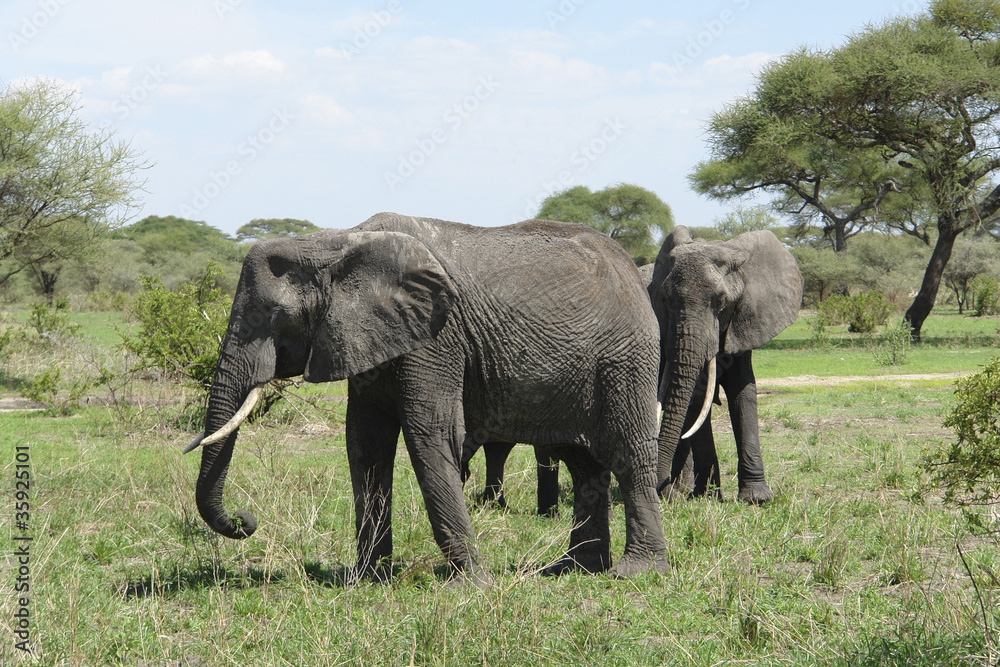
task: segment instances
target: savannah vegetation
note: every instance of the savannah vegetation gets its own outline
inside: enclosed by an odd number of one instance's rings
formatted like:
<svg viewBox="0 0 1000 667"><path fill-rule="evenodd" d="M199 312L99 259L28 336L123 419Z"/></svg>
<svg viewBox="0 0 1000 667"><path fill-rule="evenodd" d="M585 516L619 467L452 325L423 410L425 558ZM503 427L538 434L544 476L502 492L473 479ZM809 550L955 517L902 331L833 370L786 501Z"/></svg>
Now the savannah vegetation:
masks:
<svg viewBox="0 0 1000 667"><path fill-rule="evenodd" d="M229 489L262 519L255 536L239 543L216 536L199 519L192 496L199 460L179 453L201 427L205 394L243 255L252 241L316 230L302 219L252 220L230 237L204 222L152 215L126 226L144 165L127 144L75 122L75 99L51 84L0 91L0 124L7 128L0 153L0 407L0 464L13 490L15 446L31 448L31 657L14 649L13 547L0 560L6 594L0 597L0 662L48 665L591 664L988 665L1000 660L1000 552L997 537L1000 280L995 223L995 140L1000 2L948 0L932 2L927 13L861 29L839 49L791 53L761 74L759 88L709 121L710 155L690 176L694 188L722 200L762 192L767 204L738 203L716 224L691 230L706 240L769 228L793 250L806 282L800 319L754 356L759 385L763 452L775 500L760 508L735 503L736 454L724 403L713 412L726 502L702 499L662 506L671 570L626 581L576 574L550 579L537 575L566 545L573 498L565 475L557 520L534 516L534 457L522 446L509 459L505 490L509 511L477 504L484 477L482 457L475 458L466 491L484 560L497 582L490 590L450 587L403 446L395 480L395 571L391 583L344 586L345 568L355 561L352 493L344 448L345 384L273 386L267 410L242 429ZM543 202L542 215L588 223L621 241L637 264L647 263L674 223L669 208L643 187L621 184L597 191L574 187ZM71 187L49 189L36 164L50 164ZM614 503L612 553L622 551L621 505ZM3 513L13 515L12 490Z"/></svg>
<svg viewBox="0 0 1000 667"><path fill-rule="evenodd" d="M998 319L940 311L901 366L882 366L872 354L870 334L849 332L847 324L829 325L819 345L808 313L756 355L765 461L775 499L761 508L735 503L735 450L724 405L713 412L728 503L702 499L663 505L671 571L624 582L585 574L543 579L536 570L563 553L573 498L564 478L557 520L534 516L534 458L526 447L515 448L506 474L508 512L477 504L485 473L482 457L475 457L466 491L484 560L497 582L490 590L450 587L403 447L395 479L395 575L391 583L344 586L345 568L354 562L353 500L344 447L345 384L284 386L282 401L240 433L231 492L251 504L263 523L253 538L237 542L218 537L203 524L192 501L198 458L179 455L199 426L197 364L157 367L121 340L139 326L115 312L57 311L56 322L23 312L7 321L11 336L0 370L0 401L13 402L54 368L59 374L50 393L36 396L48 409L0 413L5 472L11 476L14 444L31 445L33 551L31 600L34 664L260 664L667 664L706 665L737 661L761 664L992 664L996 659L1000 562L989 507L948 502L927 459L960 441L945 424L956 404L955 375L978 372L996 354ZM0 597L0 627L9 630L13 600ZM613 537L621 549L621 506L614 504ZM7 630L0 652L5 665L16 656ZM6 553L5 578L16 571Z"/></svg>

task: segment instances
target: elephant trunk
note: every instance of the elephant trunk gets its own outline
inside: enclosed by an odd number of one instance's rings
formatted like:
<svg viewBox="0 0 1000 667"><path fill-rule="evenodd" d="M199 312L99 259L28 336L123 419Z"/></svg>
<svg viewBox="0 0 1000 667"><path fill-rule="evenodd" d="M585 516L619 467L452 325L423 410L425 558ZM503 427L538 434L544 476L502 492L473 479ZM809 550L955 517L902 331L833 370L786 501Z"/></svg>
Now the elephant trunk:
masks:
<svg viewBox="0 0 1000 667"><path fill-rule="evenodd" d="M663 412L658 439L658 489L662 496L683 467L684 461L675 461L684 423L703 367L709 356L710 345L702 337L692 335L688 327L678 327L669 336L663 351L664 359L663 376L658 397L662 405Z"/></svg>
<svg viewBox="0 0 1000 667"><path fill-rule="evenodd" d="M238 431L234 430L218 442L203 446L201 465L196 487L196 502L202 518L216 532L230 538L240 539L250 536L257 528L257 519L250 511L241 509L231 513L226 510L222 502L225 483ZM232 375L225 371L229 365L220 352L219 365L210 395L206 420L206 433L215 434L226 426L238 412L237 407L248 402L247 398L253 392L251 387L232 387L226 379Z"/></svg>

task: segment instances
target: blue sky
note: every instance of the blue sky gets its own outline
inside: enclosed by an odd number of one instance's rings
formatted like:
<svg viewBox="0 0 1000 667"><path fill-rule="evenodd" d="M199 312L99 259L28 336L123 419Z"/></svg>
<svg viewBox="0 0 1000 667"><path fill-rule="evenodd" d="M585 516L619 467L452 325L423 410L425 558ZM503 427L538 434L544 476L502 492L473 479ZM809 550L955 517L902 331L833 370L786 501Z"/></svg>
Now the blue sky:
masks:
<svg viewBox="0 0 1000 667"><path fill-rule="evenodd" d="M110 126L153 165L146 171L145 205L136 215L177 215L204 221L229 233L255 217L305 218L323 227L348 228L383 210L493 226L533 216L545 195L581 183L594 189L625 181L651 189L672 207L676 222L693 226L710 225L732 205L710 201L689 190L686 176L707 154L703 129L712 112L752 87L755 74L770 60L803 45L829 49L854 31L900 13L920 13L927 5L910 0L821 3L712 0L696 3L577 0L448 3L430 0L321 1L230 0L7 0L0 24L0 80L7 83L40 77L58 80L79 91L82 117L95 126Z"/></svg>

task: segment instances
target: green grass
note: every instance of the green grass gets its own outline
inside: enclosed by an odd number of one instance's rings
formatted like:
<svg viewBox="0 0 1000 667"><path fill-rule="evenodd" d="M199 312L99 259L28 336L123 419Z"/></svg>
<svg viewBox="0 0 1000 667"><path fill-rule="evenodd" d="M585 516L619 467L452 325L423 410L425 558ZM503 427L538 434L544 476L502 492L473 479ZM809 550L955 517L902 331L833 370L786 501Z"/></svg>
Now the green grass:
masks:
<svg viewBox="0 0 1000 667"><path fill-rule="evenodd" d="M227 507L250 507L261 521L256 534L241 542L210 534L193 507L199 456L179 456L192 434L175 426L177 392L146 383L128 406L94 402L73 416L52 417L39 413L0 413L0 463L4 517L13 513L14 445L30 443L32 472L32 637L37 655L23 664L56 665L538 665L995 665L1000 617L1000 559L995 540L968 535L959 514L922 486L918 462L927 448L952 440L940 424L953 395L951 379L895 380L862 362L862 350L848 373L873 377L848 383L765 388L760 397L761 441L774 500L761 508L734 503L736 458L725 406L713 410L726 502L701 500L661 505L671 567L668 573L619 582L602 575L537 576L533 568L560 555L568 541L572 497L566 472L559 520L534 517L534 459L528 447L515 448L507 469L508 513L475 504L484 476L482 456L476 456L466 492L480 551L497 584L486 590L448 586L405 449L399 449L394 489L395 578L388 584L341 585L343 570L354 561L353 501L343 442L344 384L303 386L273 420L242 431L226 492ZM759 376L814 373L853 350L768 350L754 354ZM8 541L1 562L0 664L19 664L10 630L16 564ZM928 354L951 359L947 364L915 359L902 373L975 369L980 351L936 345ZM622 507L613 505L613 553L620 556L624 538ZM7 359L10 376L22 374L21 360ZM960 542L979 592L957 552ZM8 539L20 533L5 520Z"/></svg>

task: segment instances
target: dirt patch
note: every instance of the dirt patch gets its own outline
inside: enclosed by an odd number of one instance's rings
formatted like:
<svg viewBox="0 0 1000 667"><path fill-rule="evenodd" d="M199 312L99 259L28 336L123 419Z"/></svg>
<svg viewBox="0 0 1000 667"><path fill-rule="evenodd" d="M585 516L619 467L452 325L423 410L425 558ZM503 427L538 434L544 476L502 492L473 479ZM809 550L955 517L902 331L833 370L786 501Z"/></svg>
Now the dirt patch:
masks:
<svg viewBox="0 0 1000 667"><path fill-rule="evenodd" d="M954 380L969 374L970 370L955 372L917 374L898 374L878 376L863 376L859 375L843 376L827 376L803 375L779 378L757 378L756 383L759 389L790 387L837 385L855 382L909 382L927 380Z"/></svg>
<svg viewBox="0 0 1000 667"><path fill-rule="evenodd" d="M46 409L45 405L36 402L25 398L0 398L0 412L25 411L38 411Z"/></svg>

